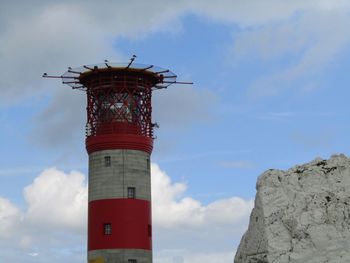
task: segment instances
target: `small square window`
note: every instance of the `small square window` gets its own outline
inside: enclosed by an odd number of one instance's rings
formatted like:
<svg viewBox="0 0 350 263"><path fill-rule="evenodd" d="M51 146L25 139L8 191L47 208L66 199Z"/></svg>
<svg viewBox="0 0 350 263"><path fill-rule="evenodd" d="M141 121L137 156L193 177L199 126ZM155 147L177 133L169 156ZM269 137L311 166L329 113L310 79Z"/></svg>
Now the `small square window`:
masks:
<svg viewBox="0 0 350 263"><path fill-rule="evenodd" d="M137 263L137 260L135 259L128 259L128 263Z"/></svg>
<svg viewBox="0 0 350 263"><path fill-rule="evenodd" d="M147 159L147 169L150 170L150 159Z"/></svg>
<svg viewBox="0 0 350 263"><path fill-rule="evenodd" d="M111 165L111 156L105 156L104 159L104 164L106 167L110 167Z"/></svg>
<svg viewBox="0 0 350 263"><path fill-rule="evenodd" d="M152 237L152 227L149 223L148 228L148 236L151 237Z"/></svg>
<svg viewBox="0 0 350 263"><path fill-rule="evenodd" d="M111 235L112 233L112 228L111 223L107 223L105 224L104 225L104 235Z"/></svg>
<svg viewBox="0 0 350 263"><path fill-rule="evenodd" d="M127 197L130 198L135 198L136 196L136 191L135 187L128 187L127 190Z"/></svg>

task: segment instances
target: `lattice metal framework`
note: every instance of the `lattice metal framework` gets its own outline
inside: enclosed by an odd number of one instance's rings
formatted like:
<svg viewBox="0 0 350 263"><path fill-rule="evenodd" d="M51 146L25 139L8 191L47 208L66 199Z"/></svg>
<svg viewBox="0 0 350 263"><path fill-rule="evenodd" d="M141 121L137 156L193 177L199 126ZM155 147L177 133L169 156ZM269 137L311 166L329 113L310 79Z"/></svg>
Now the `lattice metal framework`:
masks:
<svg viewBox="0 0 350 263"><path fill-rule="evenodd" d="M103 134L116 133L138 134L148 137L153 137L153 126L151 118L152 105L151 105L152 89L158 81L152 75L136 73L131 71L107 71L105 72L98 72L81 78L81 83L86 87L87 97L87 137Z"/></svg>

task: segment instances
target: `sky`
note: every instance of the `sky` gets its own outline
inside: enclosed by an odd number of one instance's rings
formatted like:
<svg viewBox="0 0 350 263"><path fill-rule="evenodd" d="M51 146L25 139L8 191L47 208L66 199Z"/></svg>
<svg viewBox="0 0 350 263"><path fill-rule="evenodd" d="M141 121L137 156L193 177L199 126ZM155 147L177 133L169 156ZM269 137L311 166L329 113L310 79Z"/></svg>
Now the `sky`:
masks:
<svg viewBox="0 0 350 263"><path fill-rule="evenodd" d="M112 62L127 62L133 54L137 55L136 62L168 68L178 75L178 80L195 82L192 86L171 85L168 89L156 91L153 96L153 120L159 124L152 156L153 236L155 263L233 263L234 254L248 223L255 196L255 184L258 176L268 169L288 169L294 165L306 163L318 157L327 158L336 153L349 155L350 73L350 2L346 0L218 0L80 1L11 1L1 0L0 5L0 256L4 261L21 263L42 262L86 262L87 168L87 155L84 144L86 95L63 84L58 80L41 78L43 73L61 76L68 68L88 64L101 63L106 59Z"/></svg>

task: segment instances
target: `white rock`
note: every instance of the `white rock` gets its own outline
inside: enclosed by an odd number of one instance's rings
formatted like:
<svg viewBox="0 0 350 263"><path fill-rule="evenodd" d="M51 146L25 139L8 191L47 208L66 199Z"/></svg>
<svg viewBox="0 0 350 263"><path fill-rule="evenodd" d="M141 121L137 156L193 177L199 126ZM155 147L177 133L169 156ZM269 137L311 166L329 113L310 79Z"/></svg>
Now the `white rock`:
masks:
<svg viewBox="0 0 350 263"><path fill-rule="evenodd" d="M350 263L350 159L343 155L334 155L328 160L316 159L310 163L292 168L286 171L276 170L268 170L258 178L255 206L251 214L248 230L243 236L235 257L235 263L335 263Z"/></svg>

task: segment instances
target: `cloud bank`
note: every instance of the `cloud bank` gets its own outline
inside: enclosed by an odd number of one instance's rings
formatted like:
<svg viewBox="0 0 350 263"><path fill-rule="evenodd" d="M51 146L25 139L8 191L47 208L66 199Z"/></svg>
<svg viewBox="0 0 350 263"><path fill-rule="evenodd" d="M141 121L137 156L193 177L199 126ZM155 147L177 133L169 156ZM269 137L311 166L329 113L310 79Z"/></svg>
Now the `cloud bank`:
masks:
<svg viewBox="0 0 350 263"><path fill-rule="evenodd" d="M0 105L13 105L22 100L45 94L52 97L36 118L36 125L30 138L35 143L49 147L57 147L74 142L84 128L85 116L84 110L85 100L82 95L71 94L68 87L62 87L59 81L42 80L41 76L43 72L62 74L68 66L75 66L102 61L107 58L111 60L126 61L131 54L121 54L115 44L117 39L121 37L137 41L157 32L169 32L180 29L183 17L193 15L230 26L233 32L230 62L238 64L248 59L276 62L277 67L252 80L246 94L251 97L259 97L274 96L289 89L307 90L318 86L317 77L322 75L327 66L350 45L350 31L349 1L341 0L319 0L282 2L277 0L254 1L222 0L214 2L209 0L169 1L152 0L147 2L132 0L127 2L117 1L104 3L89 1L53 1L22 3L19 11L19 1L0 2L0 54L1 90ZM195 105L204 105L215 97L213 92L200 89L175 89L159 96L154 105L156 120L165 126L177 126L179 119L185 126L200 119L211 117L207 109ZM287 54L291 59L285 60Z"/></svg>
<svg viewBox="0 0 350 263"><path fill-rule="evenodd" d="M27 205L23 210L6 198L0 197L0 244L7 244L7 248L1 250L0 255L8 261L21 262L20 255L27 255L28 259L33 258L43 260L50 251L58 257L63 256L63 247L70 256L77 253L83 258L86 239L87 197L87 186L84 174L74 171L67 173L55 168L48 168L38 175L31 184L24 188L23 195ZM182 251L180 256L186 260L197 258L197 262L204 255L196 251L195 246L191 252L192 245L187 240L200 237L204 231L210 231L205 235L217 236L218 240L226 232L225 238L230 239L229 248L234 239L239 239L242 232L242 225L246 224L253 205L252 201L247 201L237 197L218 200L206 205L201 204L198 200L186 195L187 184L171 182L170 177L155 164L152 164L153 214L153 219L155 230L155 237L159 236L155 243L158 248L156 260L172 260L174 256L170 249L177 245L167 241L171 240L182 243ZM9 250L17 250L22 253L7 255ZM183 234L178 237L179 232L175 229L181 229ZM203 247L209 246L203 239ZM70 249L66 248L69 243Z"/></svg>
<svg viewBox="0 0 350 263"><path fill-rule="evenodd" d="M326 63L349 43L350 39L348 30L350 3L344 0L319 0L282 2L277 0L254 1L222 0L214 2L209 0L171 1L153 0L146 2L132 0L127 2L119 1L104 3L89 1L62 1L58 3L54 1L33 1L29 4L21 2L23 12L18 10L18 1L1 2L0 47L1 67L2 77L0 81L2 89L2 102L16 100L39 90L45 86L40 77L43 72L47 71L60 74L67 66L76 66L93 61L97 62L107 58L116 59L124 59L128 57L118 53L117 49L113 46L114 40L120 37L139 39L153 32L172 31L185 15L192 14L223 23L241 27L234 41L233 53L235 57L241 57L251 53L266 57L276 56L290 52L302 52L303 54L294 66L286 69L286 74L295 75L313 66Z"/></svg>

